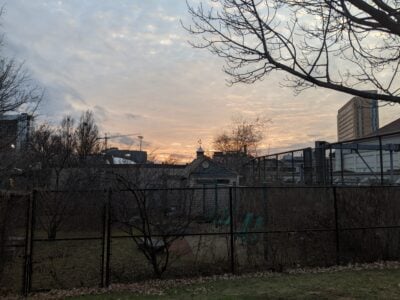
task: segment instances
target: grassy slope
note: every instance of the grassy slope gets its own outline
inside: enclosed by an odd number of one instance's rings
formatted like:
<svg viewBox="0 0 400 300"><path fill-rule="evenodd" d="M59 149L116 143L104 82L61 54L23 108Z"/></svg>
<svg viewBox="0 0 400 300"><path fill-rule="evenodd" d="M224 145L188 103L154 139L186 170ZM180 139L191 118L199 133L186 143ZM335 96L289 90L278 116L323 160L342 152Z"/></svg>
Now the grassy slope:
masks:
<svg viewBox="0 0 400 300"><path fill-rule="evenodd" d="M131 294L127 292L108 294L93 296L84 296L72 299L191 299L400 299L400 269L394 269L392 270L379 270L345 271L329 273L292 275L277 275L272 277L258 278L247 278L232 280L221 280L204 284L192 285L166 291L165 296L147 296Z"/></svg>

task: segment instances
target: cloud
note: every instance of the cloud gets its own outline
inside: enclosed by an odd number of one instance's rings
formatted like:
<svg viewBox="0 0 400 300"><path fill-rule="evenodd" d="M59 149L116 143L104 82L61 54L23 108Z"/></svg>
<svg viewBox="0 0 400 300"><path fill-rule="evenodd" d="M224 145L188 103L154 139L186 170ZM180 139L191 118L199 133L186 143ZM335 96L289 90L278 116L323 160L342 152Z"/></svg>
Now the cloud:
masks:
<svg viewBox="0 0 400 300"><path fill-rule="evenodd" d="M173 153L189 158L194 156L197 140L201 138L206 149L211 149L213 136L229 123L232 115L240 113L250 117L261 114L273 120L268 130L264 150L286 148L302 145L312 145L316 132L319 139L335 140L336 131L336 112L351 96L322 89L310 89L295 98L292 90L278 87L284 76L280 73L273 73L262 82L251 85L236 85L228 88L222 68L223 61L205 51L194 49L186 42L191 38L180 25L179 19L189 24L185 1L179 0L114 1L104 0L70 0L66 1L38 0L33 1L15 0L6 2L6 11L2 21L6 36L5 54L25 62L33 77L46 91L46 98L41 108L43 119L59 120L66 113L79 117L81 112L88 109L93 110L102 132L127 134L140 133L144 136L144 147L150 150L158 148L161 154ZM126 146L135 145L135 136L109 142ZM393 113L388 118L382 116L380 120L394 118Z"/></svg>
<svg viewBox="0 0 400 300"><path fill-rule="evenodd" d="M130 119L137 120L135 119L140 118L140 115L135 114L131 113L125 113L125 117L128 119Z"/></svg>
<svg viewBox="0 0 400 300"><path fill-rule="evenodd" d="M114 142L118 142L117 143L129 146L131 146L137 141L134 138L127 136L123 137L120 137L115 139Z"/></svg>
<svg viewBox="0 0 400 300"><path fill-rule="evenodd" d="M110 115L110 111L106 108L102 106L98 105L95 105L92 110L97 122L103 123L108 120L108 119Z"/></svg>

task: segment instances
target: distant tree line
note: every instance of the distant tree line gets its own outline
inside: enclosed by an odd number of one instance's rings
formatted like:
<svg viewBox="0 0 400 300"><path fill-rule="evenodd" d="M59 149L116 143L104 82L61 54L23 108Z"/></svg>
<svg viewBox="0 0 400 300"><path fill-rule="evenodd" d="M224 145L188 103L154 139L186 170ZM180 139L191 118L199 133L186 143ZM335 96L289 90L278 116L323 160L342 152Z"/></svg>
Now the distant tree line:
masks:
<svg viewBox="0 0 400 300"><path fill-rule="evenodd" d="M50 170L54 172L55 180L54 184L57 189L59 186L60 173L66 168L85 164L89 156L99 154L101 149L101 145L98 126L95 121L93 113L88 110L82 114L76 126L75 121L71 116L65 116L59 125L54 127L46 123L40 125L33 131L28 144L27 154L27 158L29 165L25 166L35 170L35 169L43 171Z"/></svg>

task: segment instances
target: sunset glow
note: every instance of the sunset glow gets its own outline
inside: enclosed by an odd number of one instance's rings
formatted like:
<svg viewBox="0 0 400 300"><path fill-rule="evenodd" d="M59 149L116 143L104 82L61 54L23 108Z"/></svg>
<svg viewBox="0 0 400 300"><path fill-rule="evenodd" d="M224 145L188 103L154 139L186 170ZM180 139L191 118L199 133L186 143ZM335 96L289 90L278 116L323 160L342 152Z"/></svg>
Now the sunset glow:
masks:
<svg viewBox="0 0 400 300"><path fill-rule="evenodd" d="M181 161L188 161L194 157L198 139L202 139L205 150L213 151L212 137L226 129L233 115L239 113L246 117L261 115L271 119L260 153L269 153L312 145L315 140L336 141L336 112L351 96L324 89L309 89L295 97L292 90L279 85L285 80L285 74L275 73L253 85L243 85L227 86L222 68L224 61L207 52L192 48L187 41L193 38L181 27L180 20L184 23L189 22L185 1L179 0L116 1L100 0L71 0L65 1L43 0L31 1L13 0L3 2L5 12L2 20L7 54L22 61L38 84L45 89L45 98L40 109L38 121L49 119L56 123L67 113L77 118L82 111L89 109L93 111L102 132L110 135L119 134L140 134L144 136L144 149L161 161L173 154ZM110 140L110 144L125 149L135 149L139 147L137 138L133 136L117 140ZM398 106L382 108L380 114L381 126L393 120L399 112Z"/></svg>

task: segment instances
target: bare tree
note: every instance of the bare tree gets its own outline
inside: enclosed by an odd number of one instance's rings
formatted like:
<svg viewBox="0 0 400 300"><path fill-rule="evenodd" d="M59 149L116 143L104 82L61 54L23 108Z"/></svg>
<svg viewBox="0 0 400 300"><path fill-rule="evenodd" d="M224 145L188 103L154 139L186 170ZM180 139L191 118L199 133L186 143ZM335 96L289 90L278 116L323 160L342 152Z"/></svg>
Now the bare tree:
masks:
<svg viewBox="0 0 400 300"><path fill-rule="evenodd" d="M58 153L57 158L54 162L53 167L56 173L56 189L60 189L60 182L61 172L66 168L73 165L74 158L74 153L77 143L74 134L74 120L71 116L66 116L61 120L61 125L57 131L57 134L53 137L57 140L55 149L56 148Z"/></svg>
<svg viewBox="0 0 400 300"><path fill-rule="evenodd" d="M14 59L6 57L3 50L4 46L3 36L0 36L0 118L4 118L4 115L20 112L28 113L28 120L35 112L40 103L43 96L43 90L37 86L30 76L22 63L19 63ZM22 141L29 130L27 127L30 122L27 121L22 127L23 122L19 122L11 131L7 127L7 120L3 120L3 129L0 134L0 181L3 188L12 188L12 184L14 173L18 169L22 156L19 152L17 141L20 137ZM0 8L0 19L4 10ZM9 124L14 123L10 120Z"/></svg>
<svg viewBox="0 0 400 300"><path fill-rule="evenodd" d="M0 36L0 50L2 53L0 60L0 117L8 113L16 113L21 111L30 115L29 118L34 114L40 103L43 97L43 89L37 86L22 63L19 63L14 59L4 56L4 51L1 51L4 47L4 41L3 36ZM0 150L4 151L5 148L9 148L10 144L14 143L18 136L26 133L26 128L17 128L17 135L13 135L12 139L3 137L0 143ZM4 12L2 8L0 8L0 18Z"/></svg>
<svg viewBox="0 0 400 300"><path fill-rule="evenodd" d="M90 154L95 154L100 151L99 132L98 127L95 122L93 113L89 110L81 114L80 120L75 132L76 140L76 148L78 156L82 160L86 159Z"/></svg>
<svg viewBox="0 0 400 300"><path fill-rule="evenodd" d="M291 75L283 85L295 88L296 93L310 87L318 86L370 99L376 99L400 103L400 82L399 77L400 55L400 3L396 0L241 0L211 0L209 8L202 0L198 6L188 4L188 10L192 18L192 25L184 27L192 34L200 36L202 40L191 43L197 48L206 48L216 55L225 59L226 63L225 71L230 77L230 83L252 83L263 78L274 70L281 70ZM377 94L370 90L378 90Z"/></svg>
<svg viewBox="0 0 400 300"><path fill-rule="evenodd" d="M193 191L187 190L174 190L168 191L164 188L169 187L166 177L169 175L157 169L153 169L154 172L145 173L147 171L137 167L136 172L131 170L129 176L115 173L119 188L127 192L127 194L113 203L113 219L118 224L120 229L131 236L135 246L139 249L153 269L153 275L159 279L172 263L186 253L173 253L170 246L184 235L194 220L192 208L193 200Z"/></svg>
<svg viewBox="0 0 400 300"><path fill-rule="evenodd" d="M163 160L162 164L173 165L177 165L179 162L179 157L177 155L171 154L169 155L168 156L168 157Z"/></svg>
<svg viewBox="0 0 400 300"><path fill-rule="evenodd" d="M30 140L29 151L30 149L28 161L32 170L41 170L34 176L35 183L31 183L36 187L42 187L46 184L48 175L46 172L49 172L53 166L55 161L57 160L59 139L55 138L55 134L54 129L47 124L42 124L33 132Z"/></svg>
<svg viewBox="0 0 400 300"><path fill-rule="evenodd" d="M216 149L216 150L224 152L236 151L238 150L235 146L233 142L233 140L231 134L230 134L225 131L215 137L213 141L214 146Z"/></svg>
<svg viewBox="0 0 400 300"><path fill-rule="evenodd" d="M156 152L160 149L159 148L155 148L149 151L148 152L147 161L153 163L157 161L158 153Z"/></svg>
<svg viewBox="0 0 400 300"><path fill-rule="evenodd" d="M242 152L246 154L257 155L257 151L260 144L265 137L265 133L266 127L270 120L261 117L257 117L253 119L247 119L240 115L233 118L230 132L224 132L218 135L214 139L214 147L218 150L224 152Z"/></svg>
<svg viewBox="0 0 400 300"><path fill-rule="evenodd" d="M36 109L37 106L42 98L43 92L40 88L35 85L25 69L24 69L22 64L18 64L15 60L2 57L0 60L0 115L9 112L14 112L24 105L27 110L29 105L31 105L31 109ZM0 47L4 46L2 40L0 40Z"/></svg>
<svg viewBox="0 0 400 300"><path fill-rule="evenodd" d="M33 185L36 188L44 188L50 190L46 192L41 191L38 203L38 209L41 213L39 220L39 224L47 233L49 239L55 239L58 232L65 221L74 209L74 204L69 194L62 191L73 186L77 179L68 168L74 165L74 153L75 147L74 134L74 121L71 117L67 116L63 118L59 128L53 128L46 124L42 125L33 133L30 144L32 177Z"/></svg>

